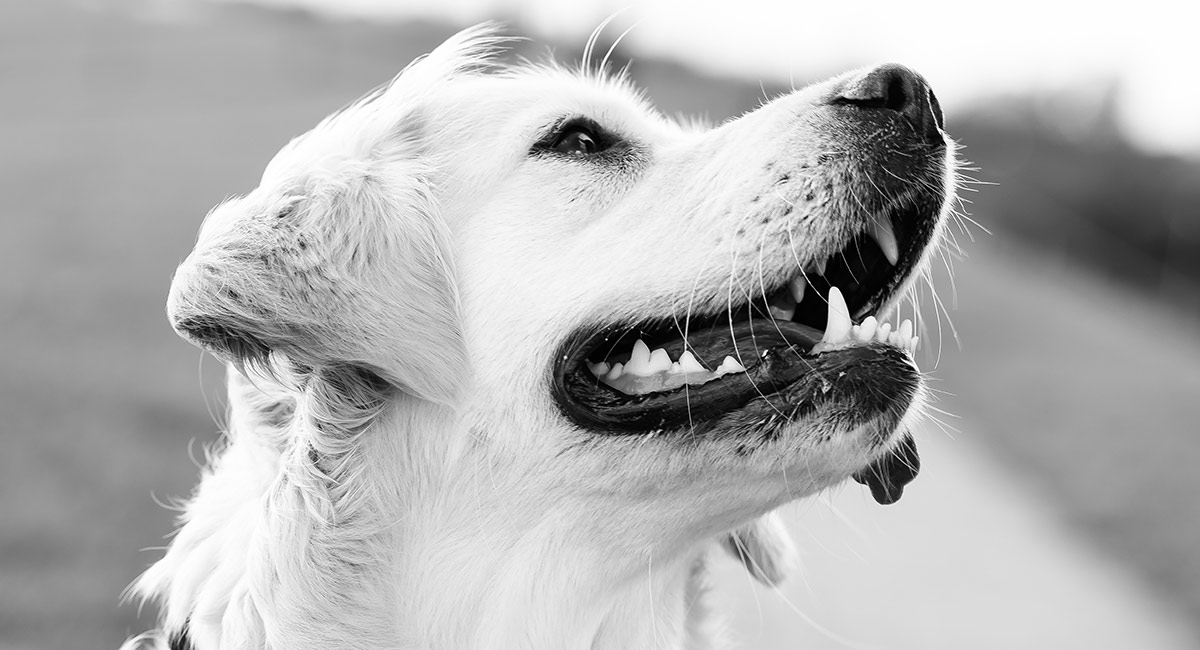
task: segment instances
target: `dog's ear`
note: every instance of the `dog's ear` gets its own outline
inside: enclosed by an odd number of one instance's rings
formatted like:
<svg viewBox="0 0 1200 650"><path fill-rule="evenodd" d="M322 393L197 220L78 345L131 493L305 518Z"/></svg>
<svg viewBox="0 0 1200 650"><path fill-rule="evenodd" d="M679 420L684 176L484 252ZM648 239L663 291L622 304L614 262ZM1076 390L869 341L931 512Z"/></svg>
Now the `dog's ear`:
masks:
<svg viewBox="0 0 1200 650"><path fill-rule="evenodd" d="M787 576L795 563L796 550L786 527L776 512L770 512L729 533L723 541L724 548L735 558L739 560L753 577L768 586L778 586Z"/></svg>
<svg viewBox="0 0 1200 650"><path fill-rule="evenodd" d="M295 368L350 367L364 370L413 395L440 403L451 403L466 370L447 229L434 208L416 170L405 170L402 162L395 162L382 174L367 174L280 193L278 187L259 191L217 207L206 220L197 246L176 272L168 301L168 317L179 334L223 359L238 364L265 362L272 353L282 354Z"/></svg>

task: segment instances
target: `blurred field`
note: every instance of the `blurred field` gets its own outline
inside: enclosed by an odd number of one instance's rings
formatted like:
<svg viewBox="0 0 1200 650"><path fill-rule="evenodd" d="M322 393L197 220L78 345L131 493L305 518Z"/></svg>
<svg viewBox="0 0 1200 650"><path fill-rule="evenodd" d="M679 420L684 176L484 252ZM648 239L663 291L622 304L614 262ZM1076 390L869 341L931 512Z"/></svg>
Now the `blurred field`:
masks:
<svg viewBox="0 0 1200 650"><path fill-rule="evenodd" d="M380 81L454 31L449 26L322 23L301 15L236 8L192 8L182 15L132 2L117 12L56 0L28 0L0 8L0 216L0 412L7 451L0 460L0 648L108 648L150 624L131 607L117 608L116 596L157 554L137 549L162 545L173 515L152 501L187 494L198 472L188 453L216 436L218 368L172 334L162 313L171 271L191 247L201 216L226 195L252 188L265 161L291 136ZM949 392L943 406L961 417L962 435L980 439L1103 551L1129 566L1200 621L1200 435L1200 344L1194 339L1196 290L1185 267L1166 282L1126 280L1104 263L1117 255L1051 250L1065 232L1091 233L1036 224L1077 223L1055 209L1071 198L1033 202L1022 186L1006 184L982 193L974 215L998 233L966 246L972 258L958 265L959 309L953 318L964 341L962 353L948 340L937 375ZM758 84L702 80L679 66L639 61L633 70L665 112L706 113L715 120L753 107L762 94ZM966 119L959 134L986 180L1019 181L1030 172L1006 156L1005 139ZM1199 184L1187 167L1165 163L1184 188ZM1056 165L1087 165L1087 157L1064 157ZM992 157L1003 163L999 180L987 172ZM1020 243L1048 232L1038 247ZM1006 230L1008 214L1025 225ZM1195 215L1194 202L1177 208Z"/></svg>

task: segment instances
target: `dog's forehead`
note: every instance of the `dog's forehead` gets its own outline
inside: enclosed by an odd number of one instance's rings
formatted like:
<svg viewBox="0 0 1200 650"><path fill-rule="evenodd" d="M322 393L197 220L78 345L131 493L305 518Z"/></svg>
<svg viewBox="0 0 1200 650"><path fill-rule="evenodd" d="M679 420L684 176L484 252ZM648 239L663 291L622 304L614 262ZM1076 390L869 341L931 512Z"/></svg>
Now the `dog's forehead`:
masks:
<svg viewBox="0 0 1200 650"><path fill-rule="evenodd" d="M460 121L482 125L503 120L518 125L528 121L540 129L565 117L586 116L600 122L607 128L637 133L678 128L674 123L661 115L641 92L627 77L572 70L554 66L525 66L506 70L498 74L459 78L448 86L442 105L446 109L443 114L454 117L455 127L470 126Z"/></svg>

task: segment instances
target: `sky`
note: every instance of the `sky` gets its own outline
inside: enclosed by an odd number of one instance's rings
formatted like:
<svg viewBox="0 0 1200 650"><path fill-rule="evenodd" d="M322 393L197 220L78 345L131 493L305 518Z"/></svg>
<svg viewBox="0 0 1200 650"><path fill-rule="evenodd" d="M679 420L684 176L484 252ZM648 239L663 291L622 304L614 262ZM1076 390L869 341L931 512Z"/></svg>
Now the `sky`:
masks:
<svg viewBox="0 0 1200 650"><path fill-rule="evenodd" d="M465 25L496 17L530 32L528 36L583 42L600 23L617 13L606 31L607 42L631 28L623 42L633 56L661 56L680 60L703 70L780 82L829 74L860 65L896 60L919 71L928 79L947 111L987 103L990 98L1034 90L1090 98L1114 91L1118 122L1133 141L1151 150L1200 158L1200 8L1196 0L1144 0L1128 4L1042 0L1007 0L991 3L951 0L892 2L829 0L820 3L797 0L655 0L637 3L603 0L250 0L258 4L299 6L334 15L388 19L415 17L449 20ZM1063 112L1078 102L1065 101L1048 109Z"/></svg>

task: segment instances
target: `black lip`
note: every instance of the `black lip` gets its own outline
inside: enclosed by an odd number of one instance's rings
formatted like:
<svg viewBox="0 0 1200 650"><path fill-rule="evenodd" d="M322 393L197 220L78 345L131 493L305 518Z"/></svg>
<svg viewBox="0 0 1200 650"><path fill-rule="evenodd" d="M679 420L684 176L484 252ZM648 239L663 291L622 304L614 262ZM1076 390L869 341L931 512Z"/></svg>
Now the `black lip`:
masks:
<svg viewBox="0 0 1200 650"><path fill-rule="evenodd" d="M855 481L870 488L873 497L880 505L890 505L900 500L906 485L914 480L920 469L920 459L915 442L911 434L906 432L898 444L867 467L852 475Z"/></svg>
<svg viewBox="0 0 1200 650"><path fill-rule="evenodd" d="M758 362L743 372L697 386L682 387L673 391L632 396L623 394L598 381L587 369L575 364L561 366L553 384L553 394L565 416L578 426L597 433L612 435L635 435L655 431L684 430L700 435L721 424L722 420L751 410L766 419L781 414L788 418L801 417L828 403L854 401L855 408L839 409L842 426L858 426L885 415L892 425L897 424L915 395L920 382L919 374L901 350L889 345L871 343L806 357L787 347L768 348Z"/></svg>
<svg viewBox="0 0 1200 650"><path fill-rule="evenodd" d="M579 333L565 344L556 358L569 360L557 364L553 384L556 399L568 418L584 428L612 433L638 433L651 430L673 428L707 419L741 406L754 397L776 392L812 369L802 352L816 343L811 329L794 323L757 319L734 323L729 329L712 331L733 340L754 340L755 350L746 350L747 371L697 386L682 386L674 390L640 395L627 395L603 383L582 364L569 362L587 354L582 349L591 341L603 335ZM676 344L678 351L668 350L675 358L682 350L683 342L681 338ZM689 343L703 343L696 337L689 336ZM719 346L721 341L709 341Z"/></svg>

